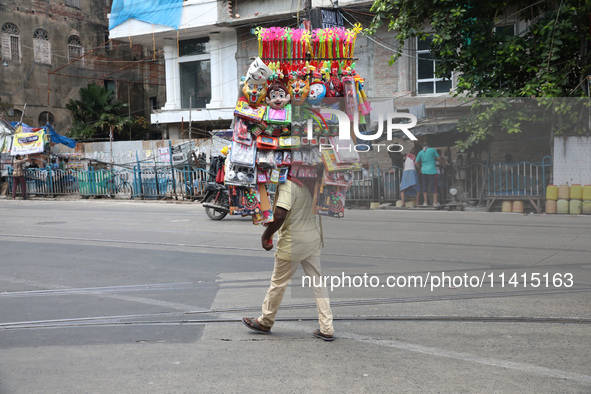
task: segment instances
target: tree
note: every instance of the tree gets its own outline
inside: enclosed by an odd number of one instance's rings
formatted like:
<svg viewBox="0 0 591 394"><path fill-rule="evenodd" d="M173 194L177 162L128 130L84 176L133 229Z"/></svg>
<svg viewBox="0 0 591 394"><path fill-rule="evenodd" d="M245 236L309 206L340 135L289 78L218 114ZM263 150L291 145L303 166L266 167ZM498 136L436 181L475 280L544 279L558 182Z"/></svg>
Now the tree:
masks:
<svg viewBox="0 0 591 394"><path fill-rule="evenodd" d="M80 89L80 100L76 100L70 99L65 107L72 112L73 116L72 125L68 134L71 138L82 139L109 138L111 128L113 128L113 133L118 134L125 135L126 128L130 127L133 122L131 118L122 115L123 110L127 107L127 104L116 100L114 92L101 86L91 83L85 88Z"/></svg>
<svg viewBox="0 0 591 394"><path fill-rule="evenodd" d="M431 40L430 52L436 62L436 76L443 77L453 72L457 81L455 94L481 98L473 104L471 114L459 121L458 130L469 135L456 143L462 151L490 137L499 128L510 133L520 132L522 124L537 122L550 125L552 132L549 136L570 133L574 130L579 134L588 133L589 127L579 127L583 118L578 111L588 109L588 102L548 99L554 97L588 97L587 75L591 73L589 43L591 3L585 0L500 1L494 0L488 2L445 0L376 0L371 9L376 14L368 31L372 33L387 20L389 30L396 30L398 46L390 61L390 65L405 53L405 40L416 37ZM525 23L526 28L518 34L504 34L503 26L512 24L516 19ZM515 99L520 97L541 99Z"/></svg>
<svg viewBox="0 0 591 394"><path fill-rule="evenodd" d="M589 15L591 11L591 3L585 0L544 0L535 2L522 0L508 2L498 0L486 1L426 0L376 0L371 8L375 15L369 33L373 32L387 20L389 30L396 31L399 46L391 60L391 64L404 53L404 42L413 36L424 40L428 34L432 36L431 53L436 59L436 74L441 77L454 72L457 78L457 92L474 96L495 97L546 97L587 96L586 86L583 82L590 72L589 35ZM524 21L527 25L525 30L515 35L502 33L499 27L511 24L516 20Z"/></svg>

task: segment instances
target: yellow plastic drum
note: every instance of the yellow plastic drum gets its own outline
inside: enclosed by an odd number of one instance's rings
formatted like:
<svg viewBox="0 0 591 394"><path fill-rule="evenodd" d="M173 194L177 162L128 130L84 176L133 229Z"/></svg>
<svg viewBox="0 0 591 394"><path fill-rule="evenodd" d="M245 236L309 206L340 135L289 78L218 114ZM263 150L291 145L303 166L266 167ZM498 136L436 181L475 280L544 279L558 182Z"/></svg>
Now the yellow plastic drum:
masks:
<svg viewBox="0 0 591 394"><path fill-rule="evenodd" d="M510 201L503 201L502 204L502 212L512 212L512 202Z"/></svg>
<svg viewBox="0 0 591 394"><path fill-rule="evenodd" d="M558 199L562 199L569 200L570 198L570 187L567 185L560 185L558 191Z"/></svg>
<svg viewBox="0 0 591 394"><path fill-rule="evenodd" d="M570 188L570 199L573 200L582 200L583 196L583 190L582 185L578 184L572 184Z"/></svg>
<svg viewBox="0 0 591 394"><path fill-rule="evenodd" d="M557 202L557 214L568 214L569 212L569 201L565 199L559 199Z"/></svg>
<svg viewBox="0 0 591 394"><path fill-rule="evenodd" d="M582 203L582 209L581 213L584 215L591 215L591 200L584 200Z"/></svg>
<svg viewBox="0 0 591 394"><path fill-rule="evenodd" d="M591 200L591 185L586 185L584 186L583 187L583 195L582 199L585 200Z"/></svg>
<svg viewBox="0 0 591 394"><path fill-rule="evenodd" d="M558 186L554 185L549 185L547 186L546 195L546 200L554 200L554 201L558 200Z"/></svg>
<svg viewBox="0 0 591 394"><path fill-rule="evenodd" d="M580 200L570 200L569 213L573 215L580 215L582 211L582 201Z"/></svg>
<svg viewBox="0 0 591 394"><path fill-rule="evenodd" d="M512 208L512 212L517 213L523 213L524 211L524 205L523 201L515 200L517 201L513 201Z"/></svg>
<svg viewBox="0 0 591 394"><path fill-rule="evenodd" d="M545 207L545 213L548 214L556 214L557 212L557 201L555 200L546 200Z"/></svg>

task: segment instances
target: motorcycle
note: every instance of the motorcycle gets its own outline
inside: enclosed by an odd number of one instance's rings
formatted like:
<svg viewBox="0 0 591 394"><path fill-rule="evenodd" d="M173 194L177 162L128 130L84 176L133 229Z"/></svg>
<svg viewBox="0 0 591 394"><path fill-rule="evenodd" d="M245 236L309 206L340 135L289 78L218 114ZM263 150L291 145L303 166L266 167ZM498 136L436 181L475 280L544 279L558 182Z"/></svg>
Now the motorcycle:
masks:
<svg viewBox="0 0 591 394"><path fill-rule="evenodd" d="M201 204L205 209L207 216L212 220L222 220L230 212L229 203L229 196L227 187L222 184L214 182L207 182L205 189L205 194Z"/></svg>

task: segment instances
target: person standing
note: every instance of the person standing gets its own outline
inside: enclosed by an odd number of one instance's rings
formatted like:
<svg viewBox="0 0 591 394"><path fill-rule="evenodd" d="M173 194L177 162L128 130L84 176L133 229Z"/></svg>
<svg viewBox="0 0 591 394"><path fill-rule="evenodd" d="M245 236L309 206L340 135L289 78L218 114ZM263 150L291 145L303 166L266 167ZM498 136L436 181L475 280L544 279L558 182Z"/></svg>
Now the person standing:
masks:
<svg viewBox="0 0 591 394"><path fill-rule="evenodd" d="M430 147L428 143L424 143L422 149L417 156L416 162L421 165L422 179L422 186L424 198L423 206L428 206L428 192L431 191L434 196L434 202L433 206L436 207L441 206L438 202L438 195L436 179L437 170L436 167L436 162L439 161L439 155L435 149Z"/></svg>
<svg viewBox="0 0 591 394"><path fill-rule="evenodd" d="M416 201L415 204L419 206L420 187L418 174L415 165L416 156L414 155L414 151L412 151L405 155L403 173L401 182L400 186L401 192L402 207L405 207L405 195L407 194L412 197L416 197Z"/></svg>
<svg viewBox="0 0 591 394"><path fill-rule="evenodd" d="M15 201L17 186L20 185L20 191L23 197L23 200L26 200L26 183L24 174L24 170L23 165L28 161L28 154L24 159L22 155L17 155L13 163L13 170L12 177L13 175L12 197Z"/></svg>
<svg viewBox="0 0 591 394"><path fill-rule="evenodd" d="M314 212L313 185L301 184L297 181L288 179L285 183L279 185L276 206L274 212L274 221L268 224L261 237L262 248L270 251L273 247L273 236L275 232L279 231L274 267L270 285L262 306L262 315L257 318L244 317L242 321L250 329L260 333L269 333L275 322L275 318L281 303L288 283L300 264L308 278L316 278L310 283L321 283L320 253L322 244L320 227L316 216ZM318 311L320 328L313 332L314 336L325 341L334 341L333 316L326 287L317 287L312 285Z"/></svg>

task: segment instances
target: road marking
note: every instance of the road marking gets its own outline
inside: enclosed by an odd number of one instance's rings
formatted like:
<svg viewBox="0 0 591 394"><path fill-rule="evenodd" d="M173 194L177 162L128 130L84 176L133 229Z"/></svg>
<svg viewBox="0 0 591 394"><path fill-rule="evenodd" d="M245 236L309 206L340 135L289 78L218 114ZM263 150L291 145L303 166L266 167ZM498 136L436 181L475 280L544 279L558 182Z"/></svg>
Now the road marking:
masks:
<svg viewBox="0 0 591 394"><path fill-rule="evenodd" d="M344 338L371 344L431 355L491 366L516 370L545 376L555 378L573 380L583 384L591 384L591 376L583 374L542 367L524 363L508 361L494 358L485 357L443 349L409 343L397 340L382 340L350 333L337 334L337 338Z"/></svg>

